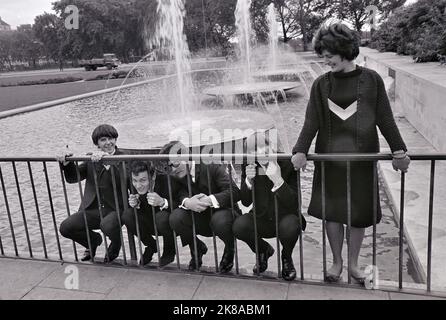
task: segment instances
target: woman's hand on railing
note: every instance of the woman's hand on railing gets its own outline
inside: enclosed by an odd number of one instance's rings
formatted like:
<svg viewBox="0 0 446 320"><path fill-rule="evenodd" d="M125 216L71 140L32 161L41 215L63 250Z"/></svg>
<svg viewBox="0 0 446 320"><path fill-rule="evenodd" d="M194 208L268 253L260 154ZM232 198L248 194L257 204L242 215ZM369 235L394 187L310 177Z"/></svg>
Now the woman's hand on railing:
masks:
<svg viewBox="0 0 446 320"><path fill-rule="evenodd" d="M407 153L401 150L393 153L392 156L393 156L392 165L395 171L401 170L401 171L407 173L410 162L410 158L407 154Z"/></svg>
<svg viewBox="0 0 446 320"><path fill-rule="evenodd" d="M128 202L130 207L139 209L140 200L139 199L139 195L137 194L130 194L128 200Z"/></svg>
<svg viewBox="0 0 446 320"><path fill-rule="evenodd" d="M306 154L302 153L297 153L292 156L291 161L293 165L295 170L297 171L301 169L304 171L306 170L307 159Z"/></svg>

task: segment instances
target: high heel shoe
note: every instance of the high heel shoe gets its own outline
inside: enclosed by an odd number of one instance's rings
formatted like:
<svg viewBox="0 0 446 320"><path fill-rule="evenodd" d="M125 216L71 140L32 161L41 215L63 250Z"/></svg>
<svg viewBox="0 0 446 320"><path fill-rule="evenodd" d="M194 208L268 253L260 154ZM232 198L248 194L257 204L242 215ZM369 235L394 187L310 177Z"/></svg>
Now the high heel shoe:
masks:
<svg viewBox="0 0 446 320"><path fill-rule="evenodd" d="M341 267L340 273L338 275L327 272L326 273L324 276L324 281L330 283L335 283L340 281L341 279L342 269Z"/></svg>
<svg viewBox="0 0 446 320"><path fill-rule="evenodd" d="M359 284L363 286L365 285L366 276L365 278L365 276L361 277L355 276L352 274L351 273L351 278L352 278Z"/></svg>
<svg viewBox="0 0 446 320"><path fill-rule="evenodd" d="M326 275L324 277L324 281L330 283L334 283L339 282L341 278L341 274L337 275L326 273Z"/></svg>

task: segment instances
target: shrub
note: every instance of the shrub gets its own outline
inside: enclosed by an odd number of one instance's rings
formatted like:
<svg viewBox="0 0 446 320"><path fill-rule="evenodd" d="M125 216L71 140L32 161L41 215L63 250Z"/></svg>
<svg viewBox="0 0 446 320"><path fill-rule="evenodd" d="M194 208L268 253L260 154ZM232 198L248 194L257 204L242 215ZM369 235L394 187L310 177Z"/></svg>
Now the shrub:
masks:
<svg viewBox="0 0 446 320"><path fill-rule="evenodd" d="M421 0L409 6L398 8L380 27L373 35L370 47L382 51L390 51L405 55L412 55L414 60L417 62L439 61L442 56L446 55L446 0Z"/></svg>
<svg viewBox="0 0 446 320"><path fill-rule="evenodd" d="M57 84L70 82L74 82L83 80L82 78L69 76L68 77L60 78L56 78L44 79L34 80L24 81L16 83L9 83L0 85L1 87L22 86L38 85L53 84Z"/></svg>

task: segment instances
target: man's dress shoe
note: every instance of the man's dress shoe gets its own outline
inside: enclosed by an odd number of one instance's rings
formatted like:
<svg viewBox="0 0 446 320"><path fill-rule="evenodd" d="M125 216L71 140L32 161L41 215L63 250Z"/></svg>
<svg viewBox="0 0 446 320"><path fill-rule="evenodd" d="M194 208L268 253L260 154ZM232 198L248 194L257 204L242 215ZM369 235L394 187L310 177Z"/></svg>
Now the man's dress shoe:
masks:
<svg viewBox="0 0 446 320"><path fill-rule="evenodd" d="M259 267L260 265L258 272L257 271L257 264L254 266L253 271L254 274L261 273L265 272L268 267L268 259L273 255L275 251L273 247L272 246L268 244L267 249L263 252L259 253Z"/></svg>

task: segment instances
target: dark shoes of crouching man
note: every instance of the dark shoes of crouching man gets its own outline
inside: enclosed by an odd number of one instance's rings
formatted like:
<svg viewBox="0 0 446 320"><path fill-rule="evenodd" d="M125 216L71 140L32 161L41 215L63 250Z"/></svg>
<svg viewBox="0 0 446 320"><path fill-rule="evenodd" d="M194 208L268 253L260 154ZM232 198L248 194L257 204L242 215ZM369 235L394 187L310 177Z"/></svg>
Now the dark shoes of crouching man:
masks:
<svg viewBox="0 0 446 320"><path fill-rule="evenodd" d="M259 253L259 257L258 259L259 264L259 268L257 268L257 262L253 269L253 274L262 273L266 271L268 267L268 259L273 255L275 251L273 247L272 246L268 244L266 250Z"/></svg>
<svg viewBox="0 0 446 320"><path fill-rule="evenodd" d="M234 255L234 249L232 248L225 247L225 249L221 260L219 266L220 273L227 273L231 271L233 267Z"/></svg>
<svg viewBox="0 0 446 320"><path fill-rule="evenodd" d="M147 246L145 249L141 259L140 264L144 266L148 264L152 261L153 257L153 254L157 252L157 249ZM166 250L160 258L158 265L159 267L163 267L173 262L175 258L175 253Z"/></svg>
<svg viewBox="0 0 446 320"><path fill-rule="evenodd" d="M295 279L296 277L296 270L294 266L292 258L289 255L289 257L282 255L282 277L284 280L291 281Z"/></svg>
<svg viewBox="0 0 446 320"><path fill-rule="evenodd" d="M83 262L92 260L92 256L94 258L96 254L97 249L102 243L102 238L98 233L96 237L97 238L90 240L93 242L91 243L92 249L91 247L92 251L91 253L89 249L85 250L83 257L81 259Z"/></svg>
<svg viewBox="0 0 446 320"><path fill-rule="evenodd" d="M116 259L119 255L119 253L121 248L121 244L119 243L111 242L108 248L107 253L107 254L104 259L104 263L110 263Z"/></svg>
<svg viewBox="0 0 446 320"><path fill-rule="evenodd" d="M194 249L194 245L192 244L189 246L191 247L190 251L191 255L191 259L189 263L188 269L192 271L193 270L198 270L201 268L202 264L202 259L203 255L207 253L208 249L204 242L203 242L199 240L197 242L197 262L196 259ZM198 261L198 266L197 264Z"/></svg>
<svg viewBox="0 0 446 320"><path fill-rule="evenodd" d="M171 263L175 260L175 253L168 253L164 252L162 256L160 258L159 263L159 267L163 267L166 266Z"/></svg>
<svg viewBox="0 0 446 320"><path fill-rule="evenodd" d="M282 258L281 256L282 264L282 269L281 274L283 279L289 281L293 281L296 277L296 271L291 255L284 255L282 250ZM265 251L259 253L259 269L257 269L257 264L253 269L253 274L261 273L265 272L268 267L268 259L275 253L274 249L269 243Z"/></svg>
<svg viewBox="0 0 446 320"><path fill-rule="evenodd" d="M147 246L144 251L140 261L140 264L144 266L148 264L152 261L153 255L153 254L157 252L157 250L152 248L153 247Z"/></svg>

